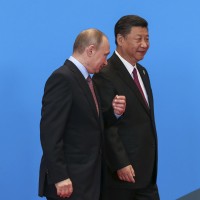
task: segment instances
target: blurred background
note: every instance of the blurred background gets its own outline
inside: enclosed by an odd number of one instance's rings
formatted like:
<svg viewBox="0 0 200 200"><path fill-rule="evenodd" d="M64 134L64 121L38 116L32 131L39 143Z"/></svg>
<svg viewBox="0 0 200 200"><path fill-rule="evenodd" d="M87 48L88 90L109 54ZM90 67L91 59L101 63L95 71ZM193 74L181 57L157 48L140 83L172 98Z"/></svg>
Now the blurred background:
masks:
<svg viewBox="0 0 200 200"><path fill-rule="evenodd" d="M111 44L111 55L115 48L114 39L114 26L118 19L124 15L135 14L142 16L149 22L150 48L145 58L140 63L146 67L150 75L154 96L157 127L159 143L159 161L158 184L160 191L161 200L174 200L200 188L200 158L199 154L200 150L200 94L199 90L200 82L199 74L200 70L199 58L200 54L200 28L199 24L200 14L199 10L200 4L197 0L173 0L163 1L157 0L151 1L147 0L99 1L90 0L80 1L75 0L71 1L61 0L57 1L37 0L32 1L22 0L0 0L0 137L0 183L1 199L8 200L16 199L21 200L40 200L37 195L38 187L38 176L40 160L42 153L39 135L39 126L41 110L41 102L45 81L53 71L64 63L65 59L71 55L73 43L78 33L84 29L91 28L98 28L108 36Z"/></svg>

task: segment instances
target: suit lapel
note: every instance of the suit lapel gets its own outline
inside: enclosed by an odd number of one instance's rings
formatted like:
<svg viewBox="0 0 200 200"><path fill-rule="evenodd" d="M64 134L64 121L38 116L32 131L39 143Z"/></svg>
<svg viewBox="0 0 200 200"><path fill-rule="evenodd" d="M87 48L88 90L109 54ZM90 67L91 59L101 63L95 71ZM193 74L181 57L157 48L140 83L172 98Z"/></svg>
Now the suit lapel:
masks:
<svg viewBox="0 0 200 200"><path fill-rule="evenodd" d="M152 90L150 84L150 82L148 74L144 68L141 68L139 65L138 69L140 74L146 90L148 98L150 110L150 113L153 120L154 120L154 112L153 97Z"/></svg>
<svg viewBox="0 0 200 200"><path fill-rule="evenodd" d="M95 117L99 118L98 117L98 115L95 103L89 87L87 83L87 82L82 74L79 70L72 62L67 60L66 62L68 62L68 67L72 72L76 80L79 85L79 86L82 90L91 108L93 113L94 113ZM97 98L98 104L99 106L99 102Z"/></svg>
<svg viewBox="0 0 200 200"><path fill-rule="evenodd" d="M117 71L117 72L119 76L127 85L139 100L142 105L149 114L149 109L146 104L143 98L143 97L138 89L136 84L135 83L133 79L122 62L115 53L114 53L112 57L112 62L114 62L114 65L113 65ZM146 88L146 85L145 86Z"/></svg>
<svg viewBox="0 0 200 200"><path fill-rule="evenodd" d="M140 67L138 63L137 65L137 68L139 72L145 88L146 90L146 91L148 98L150 109L152 106L152 94L149 81L149 78L147 74L146 70Z"/></svg>

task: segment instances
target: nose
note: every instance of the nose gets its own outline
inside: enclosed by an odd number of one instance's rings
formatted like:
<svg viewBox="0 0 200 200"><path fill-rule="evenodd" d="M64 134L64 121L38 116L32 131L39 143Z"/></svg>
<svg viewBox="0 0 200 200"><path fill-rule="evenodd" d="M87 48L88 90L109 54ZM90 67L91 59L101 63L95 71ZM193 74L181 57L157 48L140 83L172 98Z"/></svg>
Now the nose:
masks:
<svg viewBox="0 0 200 200"><path fill-rule="evenodd" d="M143 39L141 43L141 47L146 48L150 47L149 46L149 41L147 41Z"/></svg>

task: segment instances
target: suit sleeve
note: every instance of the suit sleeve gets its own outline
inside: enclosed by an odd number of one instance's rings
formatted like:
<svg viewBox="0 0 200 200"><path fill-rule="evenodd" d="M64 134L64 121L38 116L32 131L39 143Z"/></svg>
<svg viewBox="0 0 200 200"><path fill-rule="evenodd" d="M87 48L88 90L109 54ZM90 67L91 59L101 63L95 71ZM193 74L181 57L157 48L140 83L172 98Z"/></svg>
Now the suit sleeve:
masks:
<svg viewBox="0 0 200 200"><path fill-rule="evenodd" d="M105 140L105 147L106 161L108 165L113 172L126 166L130 164L130 162L123 144L120 137L118 133L118 124L119 124L121 120L120 119L121 117L113 123L114 121L114 117L109 114L109 113L112 108L112 101L115 96L116 95L120 95L115 88L110 80L111 80L111 78L103 73L99 73L94 76L94 83L96 84L101 101L101 103L103 114L105 126L104 136Z"/></svg>
<svg viewBox="0 0 200 200"><path fill-rule="evenodd" d="M66 126L69 115L72 102L72 96L70 88L70 84L67 82L67 78L61 74L57 73L53 73L47 81L45 87L44 94L42 102L42 115L40 125L40 135L41 143L43 151L43 155L45 163L48 173L48 181L53 184L66 179L69 178L66 161L64 156L63 143L64 134L66 134Z"/></svg>

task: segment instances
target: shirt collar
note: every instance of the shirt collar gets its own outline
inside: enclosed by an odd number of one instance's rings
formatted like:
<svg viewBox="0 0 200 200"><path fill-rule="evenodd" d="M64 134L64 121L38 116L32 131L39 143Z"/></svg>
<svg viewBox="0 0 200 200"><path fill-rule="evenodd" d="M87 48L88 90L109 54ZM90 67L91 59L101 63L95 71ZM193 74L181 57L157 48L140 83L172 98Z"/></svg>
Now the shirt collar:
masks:
<svg viewBox="0 0 200 200"><path fill-rule="evenodd" d="M115 52L116 54L123 63L130 74L132 74L134 68L136 68L137 70L136 63L134 66L127 61L121 56L119 54L115 49Z"/></svg>
<svg viewBox="0 0 200 200"><path fill-rule="evenodd" d="M87 70L77 59L72 56L70 56L68 60L69 60L75 64L76 66L80 71L81 72L85 79L87 78L89 74Z"/></svg>

